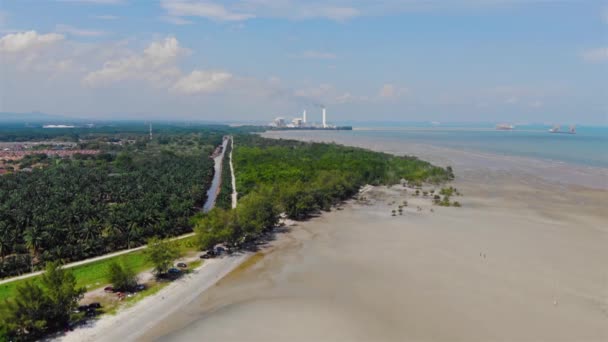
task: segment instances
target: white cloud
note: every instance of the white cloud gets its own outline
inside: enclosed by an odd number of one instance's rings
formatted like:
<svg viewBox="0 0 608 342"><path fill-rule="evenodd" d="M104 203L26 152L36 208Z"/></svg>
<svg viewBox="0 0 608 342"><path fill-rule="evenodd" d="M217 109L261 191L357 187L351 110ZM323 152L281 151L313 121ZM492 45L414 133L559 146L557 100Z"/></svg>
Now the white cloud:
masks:
<svg viewBox="0 0 608 342"><path fill-rule="evenodd" d="M225 8L223 5L204 1L178 0L163 0L161 3L162 7L166 9L170 17L182 17L186 16L199 17L222 21L240 21L250 19L256 16L251 14L234 12Z"/></svg>
<svg viewBox="0 0 608 342"><path fill-rule="evenodd" d="M297 20L322 18L337 21L346 21L365 14L359 8L365 7L372 3L372 7L376 6L374 2L359 0L353 0L346 2L342 0L310 0L306 1L290 0L241 0L236 3L235 7L254 14L258 17L284 18Z"/></svg>
<svg viewBox="0 0 608 342"><path fill-rule="evenodd" d="M189 74L181 78L175 83L171 89L173 91L186 94L202 94L215 92L224 88L233 77L231 73L220 71L194 70Z"/></svg>
<svg viewBox="0 0 608 342"><path fill-rule="evenodd" d="M178 25L188 25L193 24L193 22L182 18L181 17L169 16L162 16L161 15L160 20L171 24Z"/></svg>
<svg viewBox="0 0 608 342"><path fill-rule="evenodd" d="M84 79L84 83L91 86L95 86L117 82L131 79L138 80L145 80L161 86L170 80L179 76L180 72L173 62L181 55L185 54L187 50L180 47L176 38L172 37L168 37L162 41L152 43L141 53L118 59L107 61L101 69L88 73Z"/></svg>
<svg viewBox="0 0 608 342"><path fill-rule="evenodd" d="M348 6L341 5L339 1L334 4L319 0L311 1L305 1L283 0L276 1L270 0L241 0L230 2L228 4L217 1L191 0L162 0L161 5L167 12L169 16L176 17L184 17L191 16L202 17L214 20L225 21L242 21L258 17L273 17L295 19L306 19L323 18L338 21L345 21L356 17L361 14L357 8Z"/></svg>
<svg viewBox="0 0 608 342"><path fill-rule="evenodd" d="M604 62L608 61L608 48L594 48L596 49L591 49L584 51L581 55L581 56L585 61L590 62Z"/></svg>
<svg viewBox="0 0 608 342"><path fill-rule="evenodd" d="M449 0L442 1L436 0L308 0L233 0L229 1L211 0L161 0L161 4L169 16L181 17L196 16L221 21L242 21L254 18L281 18L295 20L318 19L326 19L341 22L364 16L377 16L407 12L434 11L441 11L459 9L494 8L521 5L533 2L540 2L549 0Z"/></svg>
<svg viewBox="0 0 608 342"><path fill-rule="evenodd" d="M100 20L116 20L120 17L113 15L97 15L93 17Z"/></svg>
<svg viewBox="0 0 608 342"><path fill-rule="evenodd" d="M402 87L398 87L392 84L384 84L381 88L378 95L380 98L387 99L392 99L401 97L409 92L408 88Z"/></svg>
<svg viewBox="0 0 608 342"><path fill-rule="evenodd" d="M109 60L105 62L102 68L88 73L83 79L83 83L93 87L128 81L143 81L155 88L165 88L176 94L205 94L224 90L235 78L230 72L222 71L196 69L186 75L178 66L178 59L189 51L181 47L177 39L173 37L168 37L163 40L153 42L139 54L132 53L128 56Z"/></svg>
<svg viewBox="0 0 608 342"><path fill-rule="evenodd" d="M0 52L11 53L15 53L34 50L44 47L49 46L61 41L65 38L63 35L55 33L39 34L35 31L27 31L16 33L8 34L0 38Z"/></svg>
<svg viewBox="0 0 608 342"><path fill-rule="evenodd" d="M59 2L74 3L97 4L121 4L126 2L126 0L55 0Z"/></svg>
<svg viewBox="0 0 608 342"><path fill-rule="evenodd" d="M311 50L307 50L300 54L299 57L307 59L336 59L337 57L334 53L328 52Z"/></svg>
<svg viewBox="0 0 608 342"><path fill-rule="evenodd" d="M343 21L351 19L356 17L361 14L359 10L355 8L351 7L334 7L330 6L328 7L322 6L303 8L300 14L301 18L325 18L337 21Z"/></svg>
<svg viewBox="0 0 608 342"><path fill-rule="evenodd" d="M56 31L61 33L65 33L70 35L86 37L95 37L102 36L107 34L107 32L95 30L82 29L74 27L69 25L60 24L56 26Z"/></svg>

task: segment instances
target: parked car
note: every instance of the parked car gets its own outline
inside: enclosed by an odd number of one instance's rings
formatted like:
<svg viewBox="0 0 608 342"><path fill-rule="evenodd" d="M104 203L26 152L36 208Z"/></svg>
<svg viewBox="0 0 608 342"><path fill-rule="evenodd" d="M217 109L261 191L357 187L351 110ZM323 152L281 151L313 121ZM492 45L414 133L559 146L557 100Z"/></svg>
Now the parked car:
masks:
<svg viewBox="0 0 608 342"><path fill-rule="evenodd" d="M98 302L93 302L88 305L88 308L97 309L101 308L103 306Z"/></svg>
<svg viewBox="0 0 608 342"><path fill-rule="evenodd" d="M145 290L146 286L142 284L140 284L135 287L135 291L137 291L137 292Z"/></svg>
<svg viewBox="0 0 608 342"><path fill-rule="evenodd" d="M178 262L176 266L180 268L187 268L187 264L182 262L179 263Z"/></svg>
<svg viewBox="0 0 608 342"><path fill-rule="evenodd" d="M204 259L208 259L213 258L218 255L212 250L210 250L200 256L200 258Z"/></svg>
<svg viewBox="0 0 608 342"><path fill-rule="evenodd" d="M88 310L89 308L89 306L87 305L80 305L77 310L79 311L77 312L84 312Z"/></svg>
<svg viewBox="0 0 608 342"><path fill-rule="evenodd" d="M104 288L104 292L114 292L114 288L112 286L108 286Z"/></svg>
<svg viewBox="0 0 608 342"><path fill-rule="evenodd" d="M168 274L173 275L180 274L181 272L182 271L176 268L170 268L167 272Z"/></svg>

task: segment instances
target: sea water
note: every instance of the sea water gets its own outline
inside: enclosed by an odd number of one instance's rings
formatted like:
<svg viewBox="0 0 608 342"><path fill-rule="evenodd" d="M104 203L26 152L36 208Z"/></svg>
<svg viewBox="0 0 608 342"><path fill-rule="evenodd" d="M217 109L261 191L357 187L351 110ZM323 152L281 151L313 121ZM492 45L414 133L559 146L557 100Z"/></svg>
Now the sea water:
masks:
<svg viewBox="0 0 608 342"><path fill-rule="evenodd" d="M415 156L439 166L451 166L455 168L457 178L479 179L481 173L488 176L487 172L508 174L519 179L538 178L548 182L602 189L608 189L608 127L580 127L575 134L549 133L547 126L519 126L513 130L503 131L487 125L456 126L402 125L369 127L355 126L352 131L295 130L267 132L263 136L311 141L334 142L340 144L361 147L394 154Z"/></svg>
<svg viewBox="0 0 608 342"><path fill-rule="evenodd" d="M480 127L423 127L411 126L409 127L355 127L355 131L342 133L367 138L383 138L410 143L419 143L436 146L470 151L485 152L502 155L528 157L581 165L608 168L608 127L581 127L577 128L576 134L549 133L547 127L537 126L526 126L506 131Z"/></svg>

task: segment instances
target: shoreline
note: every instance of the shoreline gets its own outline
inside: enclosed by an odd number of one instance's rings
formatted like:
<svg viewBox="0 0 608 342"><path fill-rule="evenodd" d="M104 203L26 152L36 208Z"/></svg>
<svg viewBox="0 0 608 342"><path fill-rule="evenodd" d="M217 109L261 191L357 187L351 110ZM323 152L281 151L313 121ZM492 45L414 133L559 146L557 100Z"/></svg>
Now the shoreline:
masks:
<svg viewBox="0 0 608 342"><path fill-rule="evenodd" d="M463 185L457 188L464 192L461 208L432 206L430 199L406 195L401 186L372 187L363 201L350 200L342 208L298 224L284 236L288 243L271 251L203 293L200 297L171 315L160 325L142 335L141 340L190 341L194 340L259 341L328 341L337 340L360 341L378 340L389 341L416 340L451 341L495 340L605 340L608 336L608 303L605 299L607 274L603 262L608 255L604 247L608 231L602 227L602 212L586 215L591 209L574 213L561 209L562 204L543 201L555 195L548 192L538 193L539 207L533 207L513 196L521 189L516 188L495 199ZM390 211L405 197L409 203L402 216L391 216ZM604 203L607 199L595 198Z"/></svg>
<svg viewBox="0 0 608 342"><path fill-rule="evenodd" d="M452 341L489 340L604 340L608 337L608 303L605 299L608 275L603 262L608 256L605 244L608 239L605 208L608 204L605 190L569 184L558 184L546 178L503 167L477 169L465 159L454 165L457 179L450 183L463 193L462 208L448 208L429 205L428 198L414 197L400 186L371 188L364 201L349 201L341 208L303 222L284 235L288 243L271 251L203 293L200 297L171 315L160 325L142 335L142 340L190 341L194 340L307 341L311 340L388 341L417 340ZM326 137L328 141L401 155L410 153L409 145L396 146L360 141L356 144L337 141L337 135ZM403 215L391 216L390 212L406 197L409 204ZM454 159L454 155L438 155L433 158L419 157L432 162ZM292 131L272 137L293 138Z"/></svg>
<svg viewBox="0 0 608 342"><path fill-rule="evenodd" d="M121 340L135 340L149 329L153 327L175 311L192 301L202 293L214 285L221 279L237 268L255 254L249 253L241 253L237 255L227 256L217 259L208 259L191 273L169 284L158 292L143 299L130 306L121 307L114 315L104 315L52 340L65 342L96 341L104 341L113 342Z"/></svg>
<svg viewBox="0 0 608 342"><path fill-rule="evenodd" d="M511 173L520 178L533 177L550 185L583 187L592 190L608 190L608 168L596 166L576 164L557 160L495 153L484 151L458 149L418 142L404 142L387 138L374 138L335 134L324 134L324 132L303 132L286 131L282 132L263 132L260 136L275 139L290 139L309 142L337 143L342 145L363 148L374 151L403 156L404 155L413 156L439 166L452 166L458 174L456 179L473 179L477 173Z"/></svg>
<svg viewBox="0 0 608 342"><path fill-rule="evenodd" d="M531 179L512 178L496 170L473 171L456 168L457 178L452 184L464 190L465 196L461 200L465 208L444 208L422 205L423 212L413 210L419 199L412 199L406 215L416 226L410 227L419 231L411 237L410 248L417 248L414 242L422 237L424 243L440 254L431 257L431 261L443 256L445 248L456 254L436 265L450 265L453 257L458 256L458 268L466 267L472 261L470 256L460 256L462 246L450 244L439 248L436 244L444 244L439 237L443 234L453 235L461 233L448 231L432 233L438 229L446 229L436 223L449 226L455 223L459 230L468 230L473 216L476 224L490 228L495 233L489 233L475 228L476 233L491 239L485 241L490 245L480 247L479 256L489 254L493 257L498 253L499 265L508 278L501 280L515 285L515 289L508 289L491 282L506 276L483 269L484 282L489 282L484 294L490 296L489 289L495 294L505 292L493 299L508 307L507 299L515 295L518 303L523 297L535 302L538 298L529 296L542 294L542 301L535 303L548 310L558 305L576 305L572 307L579 312L582 304L578 302L581 298L605 309L597 295L597 280L593 279L593 283L577 284L564 275L562 268L555 265L541 267L534 262L531 266L534 271L527 270L520 281L516 279L520 278L517 260L512 266L510 257L518 260L523 257L511 255L513 249L506 249L489 234L499 234L504 241L523 243L526 249L525 255L533 259L539 257L536 250L531 249L530 242L547 243L537 239L558 228L561 233L575 238L575 245L581 244L578 236L596 236L590 240L605 239L605 231L596 219L604 215L601 203L605 201L604 190L587 188L574 185L566 185L573 190L562 194L554 188L544 188L542 183L549 180ZM285 281L289 276L270 275L277 272L291 273L291 268L300 269L299 263L291 263L293 253L297 254L299 258L319 258L308 251L300 251L308 244L315 243L320 237L325 240L329 228L352 225L363 227L370 224L391 225L390 221L384 221L387 209L386 204L391 205L391 196L400 191L399 187L365 187L378 208L374 209L350 199L342 208L304 222L297 222L296 227L278 238L263 249L261 254L249 253L237 256L237 260L230 261L230 257L203 264L196 273L181 279L130 307L121 309L113 316L104 316L91 327L79 328L63 337L60 341L111 341L119 338L127 340L168 338L186 341L196 338L202 333L199 324L203 324L206 330L210 329L206 321L225 318L224 310L236 310L241 306L277 295L267 289L262 292L255 291L256 287L264 288L277 283L276 277ZM492 227L496 224L507 227L511 224L524 234L541 234L525 242L505 231L499 231ZM568 254L562 256L550 246L544 247L561 262L572 264ZM415 263L408 266L418 270L410 276L428 278L428 271ZM458 237L463 244L480 245L478 236ZM582 207L575 215L569 212L574 204L592 202L590 207ZM292 335L282 335L278 332L264 331L273 339L284 340ZM488 298L479 298L470 293L464 296L481 306ZM282 330L291 334L307 334L288 324ZM448 327L469 338L474 338L456 325L447 324ZM550 316L549 323L543 321L542 328L546 326L563 313L552 313L542 312ZM432 310L427 308L420 314L433 323ZM209 333L212 340L227 337L220 332L214 331ZM531 279L536 282L532 290L523 285L524 279ZM411 317L412 322L427 328L430 323ZM413 295L426 292L410 284L410 290ZM580 232L569 231L572 224L586 227ZM565 268L565 274L580 272L580 265L573 269ZM415 254L408 256L419 263L428 263ZM475 266L467 271L479 276L480 266ZM449 295L445 300L463 305L460 300ZM489 325L499 329L505 328L500 323L489 321ZM359 221L349 221L345 214L358 216ZM429 339L429 334L414 335L408 337ZM499 189L506 184L513 185L503 193ZM596 314L589 316L592 321L589 328L597 321ZM411 299L417 306L430 304ZM561 237L552 237L549 241L555 240L561 246ZM399 258L412 252L405 251L396 254ZM432 335L440 340L452 335ZM426 298L436 306L443 306L430 298ZM395 336L381 335L388 339L398 340ZM490 178L475 179L480 173ZM366 296L378 296L375 292L367 292ZM378 151L372 146L367 145L359 146ZM383 261L375 260L376 267L381 266ZM530 203L530 198L537 198L538 203ZM478 312L466 312L475 318ZM533 327L526 325L527 331L535 331ZM434 281L425 286L439 286ZM457 283L471 281L458 278ZM338 229L331 234L344 234ZM260 315L271 309L264 307ZM447 271L449 277L457 277L451 272ZM335 319L334 315L327 318L328 322ZM241 311L235 311L236 317L240 317ZM511 336L521 338L526 336L515 334ZM566 285L547 285L554 282ZM438 213L429 214L431 208ZM485 309L492 312L492 305ZM280 293L290 291L281 288ZM518 311L509 308L511 314ZM196 335L188 335L192 329ZM223 328L234 326L233 322ZM581 337L570 332L572 337ZM340 240L332 241L336 245ZM306 318L313 322L315 318ZM352 339L361 337L352 335ZM427 158L420 158L435 163ZM581 256L576 256L578 263ZM336 338L345 337L337 334ZM602 258L595 254L597 260ZM465 173L463 178L459 172ZM593 253L598 253L592 248Z"/></svg>

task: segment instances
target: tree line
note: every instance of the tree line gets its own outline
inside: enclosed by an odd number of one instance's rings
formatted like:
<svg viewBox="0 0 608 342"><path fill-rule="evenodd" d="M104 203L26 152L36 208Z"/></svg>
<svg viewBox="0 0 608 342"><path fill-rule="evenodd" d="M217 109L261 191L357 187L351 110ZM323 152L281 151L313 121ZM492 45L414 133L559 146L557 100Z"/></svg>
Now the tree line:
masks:
<svg viewBox="0 0 608 342"><path fill-rule="evenodd" d="M45 167L35 169L31 172L18 172L0 177L0 278L41 268L50 261L70 262L144 244L147 238L154 236L167 237L192 231L191 217L205 201L206 193L213 176L213 161L208 157L214 147L220 143L225 132L208 129L195 134L159 134L152 142L145 135L137 137L136 143L125 146L112 145L112 150L95 156L82 156L70 159L51 158ZM92 140L80 144L100 144L99 140Z"/></svg>
<svg viewBox="0 0 608 342"><path fill-rule="evenodd" d="M0 341L32 341L42 338L51 333L63 330L71 330L73 326L83 322L87 319L101 313L101 303L90 303L86 305L79 305L79 301L83 298L86 288L77 286L77 281L72 270L61 268L60 262L51 262L47 264L45 272L38 278L28 280L16 286L16 294L14 298L6 299L0 303ZM148 247L145 251L145 257L154 267L154 271L157 277L161 277L167 274L167 270L171 268L175 259L180 256L181 251L176 241L166 239L152 238L148 240ZM138 276L134 269L126 264L113 260L103 271L107 280L112 286L114 292L132 292L144 290L146 286L140 287Z"/></svg>
<svg viewBox="0 0 608 342"><path fill-rule="evenodd" d="M206 250L221 242L233 247L238 247L258 237L276 225L279 219L279 213L285 213L290 219L304 219L351 197L357 193L360 187L366 184L396 184L403 179L413 183L441 183L451 180L454 176L451 168L441 168L413 157L402 157L356 148L324 143L308 143L289 140L266 139L256 135L236 135L236 147L233 151L233 160L236 182L239 193L239 202L236 209L216 208L197 221L195 229L200 247Z"/></svg>

